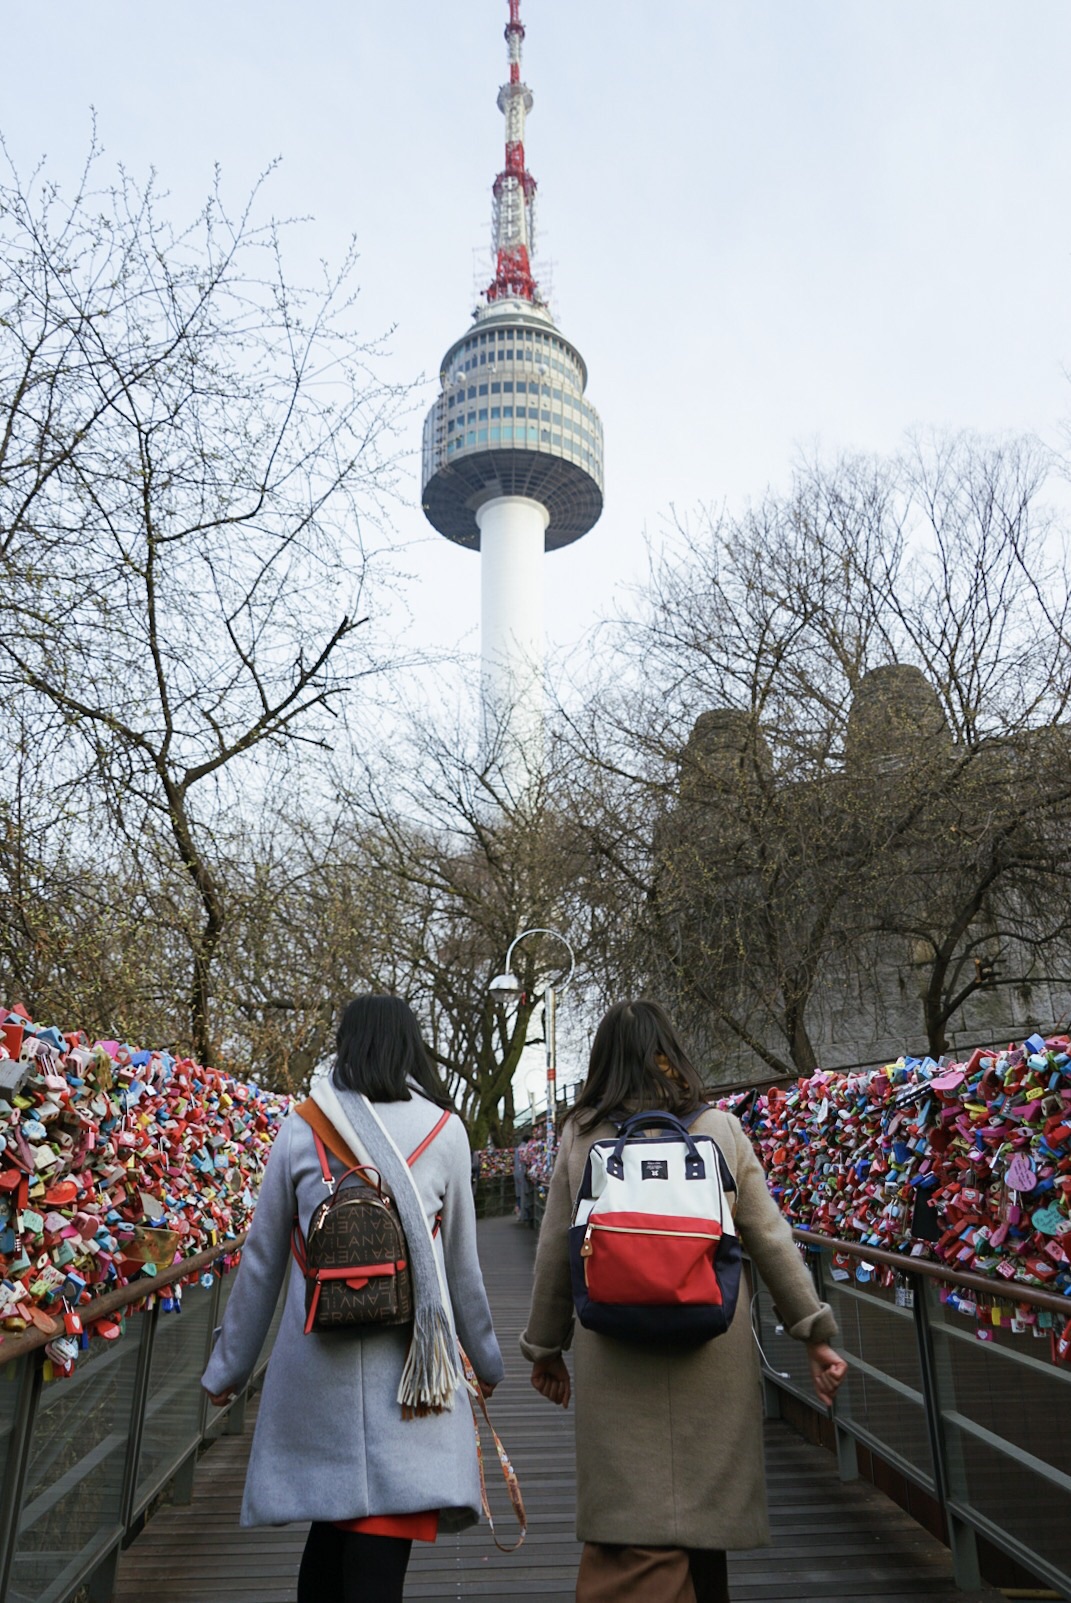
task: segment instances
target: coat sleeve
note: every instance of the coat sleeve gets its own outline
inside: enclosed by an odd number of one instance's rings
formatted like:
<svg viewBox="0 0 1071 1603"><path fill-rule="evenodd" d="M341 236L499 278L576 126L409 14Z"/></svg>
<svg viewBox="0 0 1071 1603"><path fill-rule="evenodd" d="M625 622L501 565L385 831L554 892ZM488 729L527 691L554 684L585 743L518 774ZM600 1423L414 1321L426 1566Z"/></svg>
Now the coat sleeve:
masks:
<svg viewBox="0 0 1071 1603"><path fill-rule="evenodd" d="M291 1131L295 1114L284 1119L268 1158L248 1236L231 1294L201 1384L212 1395L245 1388L269 1330L290 1259L290 1240L295 1207L295 1190L291 1174L290 1155Z"/></svg>
<svg viewBox="0 0 1071 1603"><path fill-rule="evenodd" d="M445 1128L441 1139L448 1144L449 1166L442 1211L442 1243L446 1275L458 1337L479 1379L490 1384L498 1384L504 1376L504 1367L493 1324L477 1252L475 1210L471 1180L471 1162L467 1138L461 1120L454 1117Z"/></svg>
<svg viewBox="0 0 1071 1603"><path fill-rule="evenodd" d="M733 1166L737 1188L736 1225L744 1251L748 1253L770 1292L789 1335L804 1342L833 1341L838 1329L830 1306L819 1300L810 1274L800 1256L789 1225L769 1191L763 1169L751 1143L736 1117L730 1116L733 1127L734 1151Z"/></svg>
<svg viewBox="0 0 1071 1603"><path fill-rule="evenodd" d="M556 1357L571 1344L574 1320L568 1240L573 1208L573 1199L569 1171L569 1158L575 1143L574 1127L571 1121L566 1126L554 1166L538 1242L531 1305L527 1326L520 1338L521 1353L531 1362Z"/></svg>

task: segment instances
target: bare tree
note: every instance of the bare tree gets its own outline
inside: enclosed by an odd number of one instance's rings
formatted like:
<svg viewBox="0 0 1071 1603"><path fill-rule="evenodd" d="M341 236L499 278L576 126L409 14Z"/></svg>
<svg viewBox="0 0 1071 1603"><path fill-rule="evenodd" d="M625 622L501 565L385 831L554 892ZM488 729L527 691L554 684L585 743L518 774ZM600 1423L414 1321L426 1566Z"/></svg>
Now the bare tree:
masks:
<svg viewBox="0 0 1071 1603"><path fill-rule="evenodd" d="M655 561L640 615L618 625L615 684L576 731L590 793L579 800L617 896L633 908L620 961L671 996L705 1037L711 1061L731 1050L778 1073L813 1070L837 996L871 965L874 1029L891 971L928 953L920 1021L932 1050L943 1050L945 1024L992 980L971 961L977 944L1002 940L1021 981L1037 970L1036 954L1067 927L1046 909L1045 889L1061 882L1057 825L1069 806L1066 711L1071 682L1067 585L1039 499L1046 463L1027 442L992 446L965 438L914 446L896 462L847 462L800 471L793 492L739 518L711 517L678 529L675 547Z"/></svg>
<svg viewBox="0 0 1071 1603"><path fill-rule="evenodd" d="M110 829L174 888L175 869L188 887L175 924L187 947L188 1041L203 1059L216 1049L211 1014L214 965L231 918L225 864L249 817L284 780L299 747L323 744L338 700L377 663L370 649L357 650L368 556L365 539L393 486L392 427L404 397L374 376L376 349L354 336L353 251L336 274L311 291L287 281L280 226L259 220L260 187L236 216L228 212L218 184L193 222L174 228L153 180L141 186L124 172L105 184L94 149L77 190L69 198L39 170L24 184L12 169L0 189L0 560L3 580L0 661L7 693L61 718L68 739L54 783L90 783L108 806Z"/></svg>
<svg viewBox="0 0 1071 1603"><path fill-rule="evenodd" d="M537 1028L539 995L562 961L558 943L533 939L518 947L515 960L524 995L514 1005L489 992L489 980L501 970L511 939L527 926L567 928L583 965L588 955L587 842L561 804L562 780L554 744L514 798L503 790L494 742L478 751L468 729L422 716L392 737L388 758L373 761L348 794L351 825L364 868L377 886L377 900L393 912L382 926L379 959L370 976L378 986L405 994L424 1019L431 1050L478 1143L491 1133L498 1142L511 1140L514 1114L513 1083L525 1046Z"/></svg>

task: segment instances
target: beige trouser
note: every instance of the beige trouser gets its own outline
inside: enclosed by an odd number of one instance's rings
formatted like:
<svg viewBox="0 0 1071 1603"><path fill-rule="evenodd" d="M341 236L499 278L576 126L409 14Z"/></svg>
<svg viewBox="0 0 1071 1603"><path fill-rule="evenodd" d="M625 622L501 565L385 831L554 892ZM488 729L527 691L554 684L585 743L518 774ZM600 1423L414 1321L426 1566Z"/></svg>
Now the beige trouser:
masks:
<svg viewBox="0 0 1071 1603"><path fill-rule="evenodd" d="M588 1542L584 1545L576 1588L576 1603L729 1603L726 1556L722 1551L609 1545Z"/></svg>

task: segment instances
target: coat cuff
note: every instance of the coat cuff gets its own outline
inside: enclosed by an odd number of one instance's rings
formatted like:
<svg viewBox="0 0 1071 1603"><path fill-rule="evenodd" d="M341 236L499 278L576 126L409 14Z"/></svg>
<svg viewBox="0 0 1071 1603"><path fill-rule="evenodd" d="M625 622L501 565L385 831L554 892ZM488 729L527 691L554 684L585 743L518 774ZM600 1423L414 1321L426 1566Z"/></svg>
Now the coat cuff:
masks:
<svg viewBox="0 0 1071 1603"><path fill-rule="evenodd" d="M571 1345L571 1331L562 1344L555 1346L542 1346L529 1341L527 1330L519 1337L519 1346L522 1354L528 1362L536 1363L560 1357L563 1351Z"/></svg>
<svg viewBox="0 0 1071 1603"><path fill-rule="evenodd" d="M836 1341L838 1330L835 1317L828 1303L821 1303L817 1310L788 1328L788 1334L794 1339L810 1343Z"/></svg>

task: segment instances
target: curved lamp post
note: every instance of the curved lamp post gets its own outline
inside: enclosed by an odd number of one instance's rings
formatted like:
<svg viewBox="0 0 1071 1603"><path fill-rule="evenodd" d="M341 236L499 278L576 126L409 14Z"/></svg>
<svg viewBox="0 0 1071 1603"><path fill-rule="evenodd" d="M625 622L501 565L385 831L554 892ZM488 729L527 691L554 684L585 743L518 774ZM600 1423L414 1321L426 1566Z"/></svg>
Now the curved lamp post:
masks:
<svg viewBox="0 0 1071 1603"><path fill-rule="evenodd" d="M511 967L513 953L519 942L531 936L541 935L554 937L565 946L569 957L569 966L565 979L556 986L547 985L542 994L545 1007L546 1072L547 1092L547 1136L548 1148L553 1149L555 1132L556 1058L556 1015L557 999L568 987L575 971L575 954L569 941L558 930L542 927L534 927L523 931L511 942L506 954L505 971L492 979L489 986L490 993L502 1000L517 999L523 994L523 986Z"/></svg>

